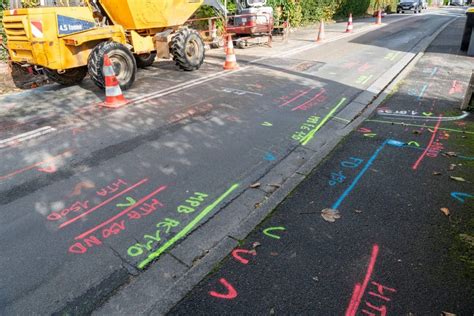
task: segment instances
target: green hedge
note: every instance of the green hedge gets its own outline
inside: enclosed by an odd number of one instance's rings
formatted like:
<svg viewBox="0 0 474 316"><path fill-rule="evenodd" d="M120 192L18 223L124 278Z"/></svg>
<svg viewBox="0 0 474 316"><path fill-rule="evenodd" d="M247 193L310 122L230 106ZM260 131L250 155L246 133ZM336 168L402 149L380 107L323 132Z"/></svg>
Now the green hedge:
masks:
<svg viewBox="0 0 474 316"><path fill-rule="evenodd" d="M351 13L355 16L362 16L367 14L371 14L379 8L383 8L388 12L392 12L396 10L397 0L267 0L267 5L274 7L275 18L280 21L284 21L288 20L292 26L299 26L316 22L322 19L329 20L338 17L346 17ZM232 3L230 0L227 2Z"/></svg>

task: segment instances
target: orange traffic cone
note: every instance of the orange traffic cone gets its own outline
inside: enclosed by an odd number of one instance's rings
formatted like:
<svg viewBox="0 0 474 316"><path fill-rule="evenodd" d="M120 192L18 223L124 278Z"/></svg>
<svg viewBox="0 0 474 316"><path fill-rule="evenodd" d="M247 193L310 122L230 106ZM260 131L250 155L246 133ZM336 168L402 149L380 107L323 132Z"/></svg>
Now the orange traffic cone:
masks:
<svg viewBox="0 0 474 316"><path fill-rule="evenodd" d="M350 13L349 18L347 25L346 31L344 32L348 33L351 33L353 30L353 24L352 13Z"/></svg>
<svg viewBox="0 0 474 316"><path fill-rule="evenodd" d="M316 42L320 42L324 41L325 37L325 33L324 20L321 20L320 25L318 36Z"/></svg>
<svg viewBox="0 0 474 316"><path fill-rule="evenodd" d="M377 16L376 25L381 25L382 23L382 10L380 9L379 8Z"/></svg>
<svg viewBox="0 0 474 316"><path fill-rule="evenodd" d="M237 63L233 45L232 36L229 34L228 36L226 54L226 59L223 68L226 70L231 70L238 69L239 67Z"/></svg>
<svg viewBox="0 0 474 316"><path fill-rule="evenodd" d="M104 103L101 103L101 106L112 108L117 108L130 102L123 96L119 83L117 79L110 59L107 54L104 54L103 74L105 81L105 85L106 99Z"/></svg>

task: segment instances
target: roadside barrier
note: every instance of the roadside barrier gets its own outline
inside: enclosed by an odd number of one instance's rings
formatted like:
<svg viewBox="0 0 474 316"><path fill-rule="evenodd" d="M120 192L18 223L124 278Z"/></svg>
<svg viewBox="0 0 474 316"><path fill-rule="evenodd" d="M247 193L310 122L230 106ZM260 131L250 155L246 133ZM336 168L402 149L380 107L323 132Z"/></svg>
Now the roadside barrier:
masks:
<svg viewBox="0 0 474 316"><path fill-rule="evenodd" d="M324 20L321 20L320 23L319 31L318 36L316 42L321 42L325 40L325 31Z"/></svg>
<svg viewBox="0 0 474 316"><path fill-rule="evenodd" d="M239 67L237 63L233 45L232 36L231 34L228 34L227 43L226 55L226 59L223 68L226 70L231 70L238 69Z"/></svg>
<svg viewBox="0 0 474 316"><path fill-rule="evenodd" d="M123 95L118 81L115 74L112 64L108 55L104 54L103 74L105 81L105 88L106 98L105 102L100 104L100 106L111 108L118 108L130 102L123 96Z"/></svg>
<svg viewBox="0 0 474 316"><path fill-rule="evenodd" d="M347 25L346 31L344 32L348 33L351 33L353 30L353 24L352 13L350 13L349 18Z"/></svg>

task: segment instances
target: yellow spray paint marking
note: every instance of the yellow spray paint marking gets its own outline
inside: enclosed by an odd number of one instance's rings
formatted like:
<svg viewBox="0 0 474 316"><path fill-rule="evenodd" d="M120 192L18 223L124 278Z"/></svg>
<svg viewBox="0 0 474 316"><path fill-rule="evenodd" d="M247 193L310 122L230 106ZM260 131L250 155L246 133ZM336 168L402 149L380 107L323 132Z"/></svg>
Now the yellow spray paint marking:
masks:
<svg viewBox="0 0 474 316"><path fill-rule="evenodd" d="M280 226L278 227L270 227L263 230L263 233L269 237L277 239L280 239L281 237L275 234L269 233L272 231L285 231L286 229L284 227Z"/></svg>
<svg viewBox="0 0 474 316"><path fill-rule="evenodd" d="M412 146L420 147L419 143L418 143L415 141L410 141L408 144L409 146L414 145Z"/></svg>
<svg viewBox="0 0 474 316"><path fill-rule="evenodd" d="M362 135L364 135L364 137L368 137L372 138L376 136L378 134L372 133L367 133Z"/></svg>
<svg viewBox="0 0 474 316"><path fill-rule="evenodd" d="M434 114L431 112L423 112L422 115L427 116L431 116Z"/></svg>

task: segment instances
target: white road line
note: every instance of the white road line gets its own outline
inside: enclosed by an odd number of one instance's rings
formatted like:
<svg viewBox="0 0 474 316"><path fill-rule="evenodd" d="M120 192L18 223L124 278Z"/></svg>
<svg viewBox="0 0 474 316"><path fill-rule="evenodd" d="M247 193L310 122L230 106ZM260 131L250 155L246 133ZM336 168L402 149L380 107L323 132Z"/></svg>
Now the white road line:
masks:
<svg viewBox="0 0 474 316"><path fill-rule="evenodd" d="M56 131L56 129L51 127L52 126L45 126L35 130L29 131L6 139L0 140L0 148L2 148L10 146L14 144L28 140L30 140L49 133Z"/></svg>
<svg viewBox="0 0 474 316"><path fill-rule="evenodd" d="M450 117L438 116L434 117L430 116L423 116L409 115L392 113L388 113L378 112L377 114L381 116L387 116L395 118L404 119L418 119L433 120L448 121L452 121L459 120L463 119L469 115L469 112L463 111L463 114L459 116Z"/></svg>

